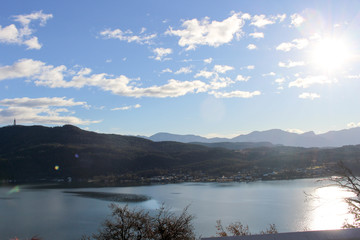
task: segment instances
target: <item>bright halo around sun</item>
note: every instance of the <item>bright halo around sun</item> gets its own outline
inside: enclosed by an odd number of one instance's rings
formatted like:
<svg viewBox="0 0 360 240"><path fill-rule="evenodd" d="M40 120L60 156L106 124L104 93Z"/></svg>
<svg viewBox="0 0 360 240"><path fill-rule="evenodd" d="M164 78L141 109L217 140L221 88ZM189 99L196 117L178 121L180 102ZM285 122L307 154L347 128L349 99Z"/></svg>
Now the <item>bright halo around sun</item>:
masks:
<svg viewBox="0 0 360 240"><path fill-rule="evenodd" d="M347 42L343 40L334 38L323 38L325 39L318 40L314 47L312 51L310 60L315 67L328 72L332 72L342 70L344 66L350 59L351 54L348 46Z"/></svg>

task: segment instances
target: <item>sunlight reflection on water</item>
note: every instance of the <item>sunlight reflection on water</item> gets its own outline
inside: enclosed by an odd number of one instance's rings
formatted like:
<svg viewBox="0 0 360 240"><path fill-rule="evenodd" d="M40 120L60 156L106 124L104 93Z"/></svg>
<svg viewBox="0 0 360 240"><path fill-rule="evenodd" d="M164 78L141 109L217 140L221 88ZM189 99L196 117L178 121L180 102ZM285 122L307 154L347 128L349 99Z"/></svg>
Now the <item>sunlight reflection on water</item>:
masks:
<svg viewBox="0 0 360 240"><path fill-rule="evenodd" d="M346 198L353 196L353 194L345 191L341 188L332 186L333 187L325 187L316 189L311 204L312 210L309 224L309 228L313 230L337 229L342 228L345 222L344 217L351 223L354 217L348 213L348 205L345 201L345 197Z"/></svg>

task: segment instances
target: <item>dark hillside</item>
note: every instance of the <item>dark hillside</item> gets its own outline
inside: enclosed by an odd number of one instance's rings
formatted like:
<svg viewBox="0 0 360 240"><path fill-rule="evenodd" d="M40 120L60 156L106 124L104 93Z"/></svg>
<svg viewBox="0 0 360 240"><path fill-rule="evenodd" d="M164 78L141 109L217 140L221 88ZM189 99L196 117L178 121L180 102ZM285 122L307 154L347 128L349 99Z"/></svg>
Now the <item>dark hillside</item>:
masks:
<svg viewBox="0 0 360 240"><path fill-rule="evenodd" d="M73 126L67 125L53 128L38 126L12 126L0 128L0 179L46 179L70 176L74 178L86 178L98 175L102 175L146 172L151 174L152 169L162 169L168 171L179 169L186 171L191 171L195 168L207 168L208 161L220 161L224 159L238 162L241 154L224 149L210 148L198 145L173 142L154 142L141 138L109 134L100 134L93 132L85 131ZM54 166L59 166L59 170L54 170Z"/></svg>
<svg viewBox="0 0 360 240"><path fill-rule="evenodd" d="M111 134L101 134L84 130L70 125L59 127L27 126L11 126L0 128L0 179L38 181L71 177L75 179L86 179L102 175L131 175L139 177L146 177L163 174L178 173L190 174L195 173L200 173L211 176L235 175L239 172L260 176L266 173L274 171L285 173L302 169L299 174L304 174L308 177L312 175L305 170L309 168L323 168L328 165L332 165L341 160L351 165L353 169L359 168L360 156L360 145L326 149L278 146L267 143L242 143L190 144L175 142L155 142L141 138Z"/></svg>

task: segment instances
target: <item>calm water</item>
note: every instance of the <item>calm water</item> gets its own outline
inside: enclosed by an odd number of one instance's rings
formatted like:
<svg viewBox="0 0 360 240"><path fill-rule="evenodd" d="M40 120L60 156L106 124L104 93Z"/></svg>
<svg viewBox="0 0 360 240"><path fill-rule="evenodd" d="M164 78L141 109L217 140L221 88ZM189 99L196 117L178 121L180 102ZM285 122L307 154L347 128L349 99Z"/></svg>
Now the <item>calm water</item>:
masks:
<svg viewBox="0 0 360 240"><path fill-rule="evenodd" d="M96 188L77 189L74 191L90 191L141 194L149 195L152 199L141 203L130 203L129 206L146 209L152 211L156 209L163 203L172 208L173 212L180 213L184 207L190 204L189 212L196 217L194 223L196 232L204 237L215 235L216 220L221 219L224 225L237 221L248 224L251 232L258 232L267 228L269 224L275 223L280 232L341 228L346 218L351 219L347 212L347 206L343 199L346 194L337 188L318 188L319 184L312 179L304 179L300 180L256 182L250 183L190 183L132 187ZM16 236L23 239L37 235L46 240L72 240L78 239L84 234L91 234L99 228L101 223L110 213L108 206L110 202L76 196L67 193L63 193L64 189L28 189L20 186L19 190L8 187L0 187L0 239L9 239ZM315 196L310 198L306 196L304 192Z"/></svg>

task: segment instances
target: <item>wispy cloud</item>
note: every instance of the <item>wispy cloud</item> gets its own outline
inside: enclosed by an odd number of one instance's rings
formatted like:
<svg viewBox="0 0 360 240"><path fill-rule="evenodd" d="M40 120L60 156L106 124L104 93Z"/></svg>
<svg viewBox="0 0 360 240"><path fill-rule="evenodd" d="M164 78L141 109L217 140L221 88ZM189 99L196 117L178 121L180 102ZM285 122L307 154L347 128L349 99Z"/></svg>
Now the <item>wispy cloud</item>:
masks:
<svg viewBox="0 0 360 240"><path fill-rule="evenodd" d="M305 62L301 61L293 61L289 60L288 63L280 62L278 64L279 67L288 68L290 68L300 66L304 66L305 64Z"/></svg>
<svg viewBox="0 0 360 240"><path fill-rule="evenodd" d="M244 69L251 70L255 69L255 66L253 65L247 65L249 66L242 67L239 69Z"/></svg>
<svg viewBox="0 0 360 240"><path fill-rule="evenodd" d="M308 46L309 45L309 41L307 39L303 38L301 39L295 39L291 41L293 42L284 42L277 46L276 49L276 50L283 51L287 52L295 48L300 50Z"/></svg>
<svg viewBox="0 0 360 240"><path fill-rule="evenodd" d="M254 38L264 38L264 33L262 32L253 32L255 33L250 33L249 35Z"/></svg>
<svg viewBox="0 0 360 240"><path fill-rule="evenodd" d="M183 67L179 69L179 70L174 73L176 74L188 74L192 72L191 66L187 66L189 67Z"/></svg>
<svg viewBox="0 0 360 240"><path fill-rule="evenodd" d="M223 92L217 92L213 91L209 93L213 95L217 98L251 98L255 96L259 95L262 93L259 91L248 92L246 91L241 91Z"/></svg>
<svg viewBox="0 0 360 240"><path fill-rule="evenodd" d="M261 75L263 76L274 76L277 74L274 72L271 72L267 73Z"/></svg>
<svg viewBox="0 0 360 240"><path fill-rule="evenodd" d="M315 93L310 93L306 92L301 94L300 93L299 98L306 99L308 99L313 100L317 98L321 98L319 97L321 96Z"/></svg>
<svg viewBox="0 0 360 240"><path fill-rule="evenodd" d="M160 72L163 73L172 73L172 70L169 68L165 68L167 69L164 69Z"/></svg>
<svg viewBox="0 0 360 240"><path fill-rule="evenodd" d="M299 77L296 80L289 83L289 87L296 87L303 88L307 88L312 85L317 84L330 84L336 82L335 78L334 81L326 76L318 75L320 76L308 76L304 78Z"/></svg>
<svg viewBox="0 0 360 240"><path fill-rule="evenodd" d="M123 106L125 107L112 108L111 111L120 111L118 110L122 111L127 110L140 108L142 106L139 104L135 104L137 105Z"/></svg>
<svg viewBox="0 0 360 240"><path fill-rule="evenodd" d="M125 41L129 43L134 42L141 44L152 44L151 40L152 40L157 37L157 34L144 34L144 28L142 28L142 29L138 35L134 34L131 30L122 31L121 29L113 29L115 30L107 29L100 32L100 35L106 39L117 39L121 41Z"/></svg>

